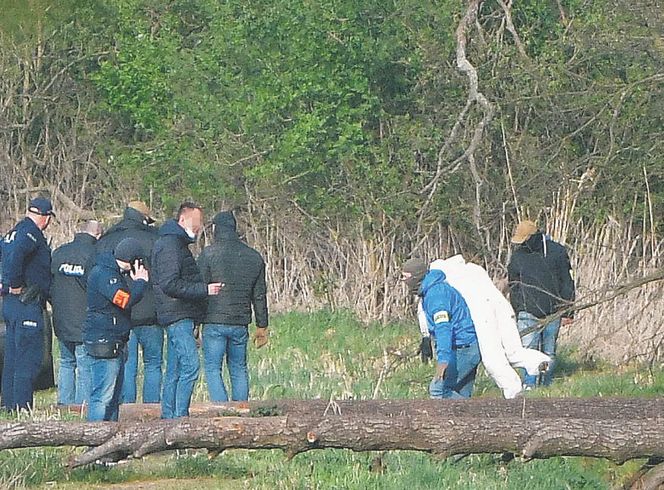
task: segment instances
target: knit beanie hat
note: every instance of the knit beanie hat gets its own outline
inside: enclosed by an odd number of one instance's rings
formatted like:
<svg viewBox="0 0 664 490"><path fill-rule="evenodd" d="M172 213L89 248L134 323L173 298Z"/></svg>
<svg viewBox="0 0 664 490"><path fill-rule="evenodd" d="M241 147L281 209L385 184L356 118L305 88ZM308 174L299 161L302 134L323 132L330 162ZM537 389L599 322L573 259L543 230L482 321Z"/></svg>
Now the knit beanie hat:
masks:
<svg viewBox="0 0 664 490"><path fill-rule="evenodd" d="M113 254L116 259L124 262L131 263L137 259L145 257L145 253L143 248L139 241L134 238L125 238L116 245Z"/></svg>
<svg viewBox="0 0 664 490"><path fill-rule="evenodd" d="M410 258L402 265L402 271L412 275L404 281L412 294L417 294L421 283L428 270L428 267L424 260L418 257Z"/></svg>

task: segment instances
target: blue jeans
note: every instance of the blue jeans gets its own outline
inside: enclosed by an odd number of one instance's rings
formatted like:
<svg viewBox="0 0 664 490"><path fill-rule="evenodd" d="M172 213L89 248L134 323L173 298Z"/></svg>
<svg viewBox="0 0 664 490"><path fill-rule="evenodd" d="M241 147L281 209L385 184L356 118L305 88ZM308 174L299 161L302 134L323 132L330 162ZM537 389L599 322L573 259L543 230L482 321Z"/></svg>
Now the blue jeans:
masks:
<svg viewBox="0 0 664 490"><path fill-rule="evenodd" d="M479 346L476 342L466 347L457 349L453 349L453 356L446 370L445 376L443 380L433 379L430 384L429 390L431 399L441 399L445 398L460 399L470 398L472 394L478 366L481 360Z"/></svg>
<svg viewBox="0 0 664 490"><path fill-rule="evenodd" d="M199 368L199 359L196 342L193 335L193 329L194 325L192 319L183 319L166 327L168 349L167 354L167 365L162 394L162 419L171 419L189 415L189 408L195 385L198 378Z"/></svg>
<svg viewBox="0 0 664 490"><path fill-rule="evenodd" d="M540 331L529 333L521 338L523 347L539 350L551 357L551 361L547 370L542 376L542 386L548 386L552 383L556 352L557 339L561 323L560 318L549 323ZM539 320L536 316L524 311L519 311L517 323L519 332L535 325ZM524 385L527 387L535 387L537 380L537 376L531 376L526 373L524 376Z"/></svg>
<svg viewBox="0 0 664 490"><path fill-rule="evenodd" d="M128 355L124 373L122 403L135 403L137 396L137 387L136 380L138 368L138 348L140 343L143 354L144 374L142 400L145 403L160 403L162 376L162 367L164 332L160 326L135 326L131 331L128 346Z"/></svg>
<svg viewBox="0 0 664 490"><path fill-rule="evenodd" d="M247 401L249 392L247 362L248 327L218 324L205 324L202 332L203 344L205 373L208 387L209 396L211 401L228 401L228 395L222 379L222 372L224 357L226 357L232 390L232 401Z"/></svg>
<svg viewBox="0 0 664 490"><path fill-rule="evenodd" d="M43 310L39 304L25 304L20 301L18 296L9 294L4 298L3 311L6 327L4 359L1 387L2 397L2 407L12 410L17 409L30 409L33 405L33 385L40 370L44 353L44 329Z"/></svg>
<svg viewBox="0 0 664 490"><path fill-rule="evenodd" d="M117 421L118 419L124 367L127 354L126 345L118 357L109 359L96 358L86 354L89 360L92 382L92 386L87 417L87 421Z"/></svg>
<svg viewBox="0 0 664 490"><path fill-rule="evenodd" d="M58 375L58 404L65 405L89 403L91 386L91 375L88 357L83 344L79 343L59 340L60 356L60 363Z"/></svg>

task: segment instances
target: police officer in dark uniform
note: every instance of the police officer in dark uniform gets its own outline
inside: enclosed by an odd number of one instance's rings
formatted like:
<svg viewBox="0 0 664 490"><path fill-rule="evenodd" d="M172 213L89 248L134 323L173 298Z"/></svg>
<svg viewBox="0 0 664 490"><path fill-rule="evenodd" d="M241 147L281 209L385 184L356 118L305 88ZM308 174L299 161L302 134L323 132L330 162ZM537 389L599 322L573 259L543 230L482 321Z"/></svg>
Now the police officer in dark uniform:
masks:
<svg viewBox="0 0 664 490"><path fill-rule="evenodd" d="M148 273L143 264L145 253L139 242L132 238L126 238L117 245L112 253L108 252L98 255L96 264L92 269L88 278L87 289L87 314L84 326L83 338L86 351L89 357L92 385L88 414L88 421L112 420L117 422L118 417L124 367L127 351L126 347L131 327L131 311L133 306L141 300L148 285Z"/></svg>
<svg viewBox="0 0 664 490"><path fill-rule="evenodd" d="M4 238L2 258L3 286L8 293L4 300L3 311L6 327L5 351L1 390L2 398L2 407L10 410L19 409L30 409L33 405L33 386L40 368L44 351L43 336L45 327L44 310L49 294L51 278L50 272L51 256L49 247L43 233L54 215L51 202L47 198L37 197L30 201L26 217L15 226Z"/></svg>
<svg viewBox="0 0 664 490"><path fill-rule="evenodd" d="M58 405L80 404L89 401L90 383L90 373L82 339L83 325L86 317L87 299L86 286L89 269L94 263L96 252L95 243L103 231L99 221L91 220L82 224L72 241L53 251L51 269L52 278L51 289L51 300L55 333L60 346L60 363L58 375Z"/></svg>

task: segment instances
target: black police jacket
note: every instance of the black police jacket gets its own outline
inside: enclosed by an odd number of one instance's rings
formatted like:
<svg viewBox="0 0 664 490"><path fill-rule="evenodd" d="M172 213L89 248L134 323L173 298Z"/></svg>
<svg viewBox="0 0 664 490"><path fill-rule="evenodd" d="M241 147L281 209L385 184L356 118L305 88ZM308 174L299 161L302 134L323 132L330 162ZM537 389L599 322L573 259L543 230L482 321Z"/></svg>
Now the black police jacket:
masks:
<svg viewBox="0 0 664 490"><path fill-rule="evenodd" d="M508 266L508 276L510 288L510 300L515 312L525 311L537 317L542 318L563 309L566 316L571 316L572 312L569 308L569 303L573 301L575 296L575 287L570 272L571 267L569 258L565 247L547 238L541 233L536 233L515 249Z"/></svg>
<svg viewBox="0 0 664 490"><path fill-rule="evenodd" d="M268 327L268 310L266 292L265 265L261 255L255 250L242 242L234 230L217 229L215 235L215 243L204 249L199 259L199 266L205 282L220 282L224 284L219 294L208 298L208 307L204 322L231 325L249 325L252 320L252 306L258 327Z"/></svg>
<svg viewBox="0 0 664 490"><path fill-rule="evenodd" d="M159 231L159 238L153 247L151 278L156 302L157 318L159 325L166 326L183 319L201 320L205 312L207 292L207 285L203 280L198 267L188 246L194 242L175 220L167 220Z"/></svg>
<svg viewBox="0 0 664 490"><path fill-rule="evenodd" d="M135 209L127 207L124 212L123 219L107 230L97 243L97 253L112 252L117 244L125 238L133 238L139 241L146 254L145 265L149 273L151 269L150 258L154 244L158 238L157 230L147 224L143 215ZM156 317L155 298L151 286L145 292L142 300L132 308L131 318L133 326L156 325Z"/></svg>
<svg viewBox="0 0 664 490"><path fill-rule="evenodd" d="M53 252L51 264L51 301L53 312L53 322L56 336L62 341L82 343L83 326L86 316L87 298L86 287L87 275L94 264L96 238L87 233L77 233L73 241L61 246Z"/></svg>

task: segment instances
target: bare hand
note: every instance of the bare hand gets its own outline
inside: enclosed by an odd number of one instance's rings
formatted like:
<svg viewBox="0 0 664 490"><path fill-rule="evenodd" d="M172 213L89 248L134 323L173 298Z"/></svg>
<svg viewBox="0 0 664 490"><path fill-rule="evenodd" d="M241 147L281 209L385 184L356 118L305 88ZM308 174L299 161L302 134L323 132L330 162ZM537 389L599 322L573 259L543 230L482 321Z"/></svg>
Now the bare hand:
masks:
<svg viewBox="0 0 664 490"><path fill-rule="evenodd" d="M17 295L22 294L23 290L23 288L21 287L14 288L10 287L9 289L9 293L15 295Z"/></svg>
<svg viewBox="0 0 664 490"><path fill-rule="evenodd" d="M149 275L147 270L137 259L133 265L133 269L130 273L131 279L135 281L138 280L142 280L149 281Z"/></svg>
<svg viewBox="0 0 664 490"><path fill-rule="evenodd" d="M218 295L220 291L223 286L223 284L219 282L215 283L209 283L207 286L208 295L212 296L217 295Z"/></svg>
<svg viewBox="0 0 664 490"><path fill-rule="evenodd" d="M561 320L561 326L566 326L571 325L574 321L574 319L569 317L562 317Z"/></svg>
<svg viewBox="0 0 664 490"><path fill-rule="evenodd" d="M437 380L443 380L445 376L446 368L447 370L448 364L446 363L438 363L436 369L436 376L435 376Z"/></svg>

